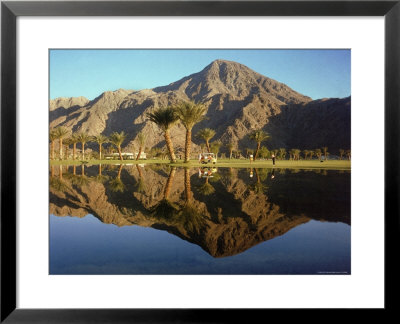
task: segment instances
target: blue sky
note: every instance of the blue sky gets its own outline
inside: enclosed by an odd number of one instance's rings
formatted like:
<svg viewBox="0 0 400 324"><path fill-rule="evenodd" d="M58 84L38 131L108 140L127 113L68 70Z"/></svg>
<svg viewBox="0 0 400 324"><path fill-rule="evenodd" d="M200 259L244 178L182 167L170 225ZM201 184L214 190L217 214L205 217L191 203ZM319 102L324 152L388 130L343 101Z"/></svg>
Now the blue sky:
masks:
<svg viewBox="0 0 400 324"><path fill-rule="evenodd" d="M349 96L351 92L351 55L350 50L50 50L50 98L84 96L91 100L107 90L128 89L137 90L166 85L190 74L198 72L217 58L237 62L245 65L259 73L286 84L296 91L315 99L336 97L340 98Z"/></svg>

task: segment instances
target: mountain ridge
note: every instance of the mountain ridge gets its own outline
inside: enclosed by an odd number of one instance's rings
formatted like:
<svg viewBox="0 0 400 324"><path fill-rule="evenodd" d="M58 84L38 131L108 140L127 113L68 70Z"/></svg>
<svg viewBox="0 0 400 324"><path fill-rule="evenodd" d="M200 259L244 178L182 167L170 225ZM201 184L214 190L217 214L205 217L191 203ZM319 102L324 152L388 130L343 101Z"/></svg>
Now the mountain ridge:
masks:
<svg viewBox="0 0 400 324"><path fill-rule="evenodd" d="M65 126L73 132L83 131L91 135L103 134L108 135L115 131L124 131L129 135L123 146L131 149L138 145L135 142L138 132L143 131L147 136L146 147L163 146L164 139L160 130L146 118L146 114L157 108L190 100L203 103L207 108L206 119L195 126L193 130L194 135L199 129L207 127L215 129L216 134L212 141L219 140L224 144L232 142L237 150L255 146L248 139L248 134L254 129L262 129L270 133L271 139L263 144L270 149L283 147L289 149L295 145L300 149L324 146L329 145L334 150L350 148L350 127L351 97L343 98L327 98L314 100L297 92L286 85L262 75L239 63L223 60L215 60L199 72L189 75L167 85L144 90L128 90L122 89L104 92L90 102L84 97L57 99L50 100L50 127ZM184 146L184 127L178 123L171 132L175 148L180 151ZM313 125L312 132L305 131L303 124ZM200 141L193 137L194 149L198 149ZM340 139L335 140L336 129L340 129Z"/></svg>

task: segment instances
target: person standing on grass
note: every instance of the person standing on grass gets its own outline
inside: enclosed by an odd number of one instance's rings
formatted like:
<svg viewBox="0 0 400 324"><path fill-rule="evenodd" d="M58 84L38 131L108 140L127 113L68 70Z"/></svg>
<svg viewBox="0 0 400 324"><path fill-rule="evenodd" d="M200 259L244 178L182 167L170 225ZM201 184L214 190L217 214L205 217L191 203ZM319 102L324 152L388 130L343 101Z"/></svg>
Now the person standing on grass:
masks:
<svg viewBox="0 0 400 324"><path fill-rule="evenodd" d="M274 166L275 164L275 156L276 155L272 154L272 160Z"/></svg>

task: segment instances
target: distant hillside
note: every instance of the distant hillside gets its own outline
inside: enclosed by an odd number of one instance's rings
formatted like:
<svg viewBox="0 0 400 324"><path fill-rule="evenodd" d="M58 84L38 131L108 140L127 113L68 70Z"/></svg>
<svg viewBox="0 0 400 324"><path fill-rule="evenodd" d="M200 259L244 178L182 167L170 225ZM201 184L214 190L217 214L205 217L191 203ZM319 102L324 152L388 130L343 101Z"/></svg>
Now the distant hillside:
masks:
<svg viewBox="0 0 400 324"><path fill-rule="evenodd" d="M284 147L289 148L309 149L328 146L330 152L334 154L339 148L350 149L350 125L351 103L350 97L342 99L323 99L312 101L312 99L297 92L284 84L264 76L239 63L221 60L216 60L199 72L165 86L138 91L121 89L116 91L108 91L91 101L84 98L60 98L50 101L50 127L65 126L74 132L84 131L92 135L103 134L108 135L115 131L124 131L129 135L123 146L135 146L135 140L139 131L143 131L147 136L147 147L164 146L164 140L161 130L154 124L147 120L146 113L151 112L156 108L178 103L184 100L194 100L205 104L208 109L206 114L207 119L196 125L193 130L193 134L205 127L213 128L217 134L211 141L221 140L224 145L232 141L236 147L243 150L248 147L255 147L254 143L248 140L248 134L255 129L263 129L270 134L270 139L264 143L269 149ZM184 127L178 123L171 132L175 148L180 149L184 147ZM197 139L193 138L194 144L201 144ZM220 151L227 151L223 147Z"/></svg>

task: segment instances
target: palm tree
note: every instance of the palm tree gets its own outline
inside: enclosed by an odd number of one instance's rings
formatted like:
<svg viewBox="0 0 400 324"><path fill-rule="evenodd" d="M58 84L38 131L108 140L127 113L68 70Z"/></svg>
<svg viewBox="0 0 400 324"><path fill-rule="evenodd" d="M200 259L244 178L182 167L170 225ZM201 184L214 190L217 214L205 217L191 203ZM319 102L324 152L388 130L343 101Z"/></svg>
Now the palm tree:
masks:
<svg viewBox="0 0 400 324"><path fill-rule="evenodd" d="M69 157L69 149L70 145L74 144L73 143L72 137L71 137L64 139L64 144L66 145L65 158L67 161Z"/></svg>
<svg viewBox="0 0 400 324"><path fill-rule="evenodd" d="M295 160L300 160L300 156L301 150L299 149L294 149L294 152Z"/></svg>
<svg viewBox="0 0 400 324"><path fill-rule="evenodd" d="M284 148L280 148L279 151L279 158L283 160L284 158L285 160L286 154L286 149Z"/></svg>
<svg viewBox="0 0 400 324"><path fill-rule="evenodd" d="M62 126L58 127L54 130L54 133L56 137L59 141L59 159L62 160L62 157L63 139L68 133L68 129Z"/></svg>
<svg viewBox="0 0 400 324"><path fill-rule="evenodd" d="M229 159L232 159L232 153L234 148L234 144L230 142L230 144L229 142L226 146L229 151L230 157L229 155Z"/></svg>
<svg viewBox="0 0 400 324"><path fill-rule="evenodd" d="M108 142L109 140L107 136L100 134L96 136L95 136L94 140L99 146L99 160L102 160L102 146L103 144Z"/></svg>
<svg viewBox="0 0 400 324"><path fill-rule="evenodd" d="M319 160L321 160L322 154L322 153L321 149L315 149L315 153L317 156Z"/></svg>
<svg viewBox="0 0 400 324"><path fill-rule="evenodd" d="M246 158L251 154L253 154L253 150L249 148L246 148Z"/></svg>
<svg viewBox="0 0 400 324"><path fill-rule="evenodd" d="M191 147L191 134L193 126L197 123L204 119L204 113L206 112L206 108L204 105L197 103L192 102L186 102L182 103L175 108L175 112L178 117L186 129L185 150L185 158L183 162L188 163L190 159Z"/></svg>
<svg viewBox="0 0 400 324"><path fill-rule="evenodd" d="M86 133L82 132L78 134L77 133L76 137L79 143L80 142L82 146L82 158L84 161L85 157L85 144L90 141L91 141L91 136L90 136Z"/></svg>
<svg viewBox="0 0 400 324"><path fill-rule="evenodd" d="M309 159L312 160L313 155L314 157L315 152L312 150L310 150L309 153Z"/></svg>
<svg viewBox="0 0 400 324"><path fill-rule="evenodd" d="M256 160L258 153L260 149L261 143L269 138L269 134L261 130L254 130L249 136L250 139L255 141L257 144L257 148L254 156L254 160Z"/></svg>
<svg viewBox="0 0 400 324"><path fill-rule="evenodd" d="M160 108L156 109L153 113L148 113L147 116L150 120L158 125L163 131L166 144L169 154L171 163L176 162L176 158L174 152L173 146L169 132L172 126L177 122L178 118L173 109L169 107L164 108Z"/></svg>
<svg viewBox="0 0 400 324"><path fill-rule="evenodd" d="M296 150L293 149L289 150L289 158L290 160L294 160L295 155L295 151Z"/></svg>
<svg viewBox="0 0 400 324"><path fill-rule="evenodd" d="M79 143L79 139L77 134L73 134L71 137L71 141L73 145L73 160L77 159L76 158L76 144Z"/></svg>
<svg viewBox="0 0 400 324"><path fill-rule="evenodd" d="M220 147L222 146L222 143L219 141L215 141L211 143L211 149L212 153L216 154L217 155L218 155Z"/></svg>
<svg viewBox="0 0 400 324"><path fill-rule="evenodd" d="M270 151L264 146L262 146L259 151L259 154L261 158L267 159L269 155Z"/></svg>
<svg viewBox="0 0 400 324"><path fill-rule="evenodd" d="M196 137L200 138L204 140L207 148L208 153L210 153L210 147L209 140L213 137L214 137L216 133L213 129L207 128L203 128L205 129L201 129L197 134Z"/></svg>
<svg viewBox="0 0 400 324"><path fill-rule="evenodd" d="M349 149L350 150L346 150L346 155L348 158L349 161L351 158L351 150Z"/></svg>
<svg viewBox="0 0 400 324"><path fill-rule="evenodd" d="M309 150L303 150L304 159L307 160L307 158L309 154Z"/></svg>
<svg viewBox="0 0 400 324"><path fill-rule="evenodd" d="M51 143L50 147L51 154L50 156L51 160L54 160L54 147L55 141L57 138L56 133L55 135L55 130L51 130L49 134L49 139Z"/></svg>
<svg viewBox="0 0 400 324"><path fill-rule="evenodd" d="M146 136L142 131L138 133L137 138L139 145L139 150L138 154L136 158L136 160L139 160L139 158L142 152L143 147L145 143L146 137Z"/></svg>
<svg viewBox="0 0 400 324"><path fill-rule="evenodd" d="M110 142L116 146L118 150L119 155L121 162L123 159L121 150L121 146L126 137L126 135L123 131L119 133L115 132L111 134L109 138Z"/></svg>
<svg viewBox="0 0 400 324"><path fill-rule="evenodd" d="M322 149L324 153L325 160L327 160L327 155L330 153L327 152L328 148L329 147L323 147Z"/></svg>
<svg viewBox="0 0 400 324"><path fill-rule="evenodd" d="M345 155L345 150L343 149L339 149L340 159L341 160L342 160L344 153Z"/></svg>

